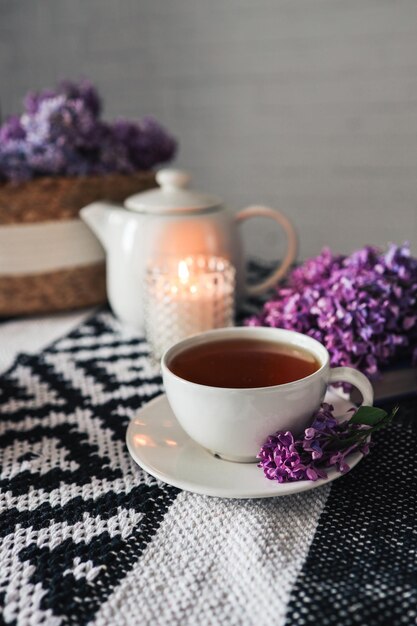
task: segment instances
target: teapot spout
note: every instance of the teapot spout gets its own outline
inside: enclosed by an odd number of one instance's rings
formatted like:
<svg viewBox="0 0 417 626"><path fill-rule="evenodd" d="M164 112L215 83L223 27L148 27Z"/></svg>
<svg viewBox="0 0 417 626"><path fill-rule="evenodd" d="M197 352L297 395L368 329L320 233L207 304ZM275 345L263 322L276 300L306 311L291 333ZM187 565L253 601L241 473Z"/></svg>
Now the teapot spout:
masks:
<svg viewBox="0 0 417 626"><path fill-rule="evenodd" d="M79 213L81 218L89 227L97 237L105 249L107 250L109 242L110 225L110 215L115 210L119 210L117 206L106 202L94 202L82 208Z"/></svg>

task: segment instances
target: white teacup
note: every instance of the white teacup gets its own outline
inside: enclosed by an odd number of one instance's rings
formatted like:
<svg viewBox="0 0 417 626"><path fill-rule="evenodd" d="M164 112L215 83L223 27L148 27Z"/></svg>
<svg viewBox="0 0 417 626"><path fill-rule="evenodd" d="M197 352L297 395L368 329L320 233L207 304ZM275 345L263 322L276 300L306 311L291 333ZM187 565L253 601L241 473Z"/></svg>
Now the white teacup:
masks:
<svg viewBox="0 0 417 626"><path fill-rule="evenodd" d="M289 430L298 434L309 425L313 413L323 400L328 385L338 382L345 382L354 385L362 395L364 405L373 405L373 390L370 382L361 372L349 367L330 368L328 350L315 339L297 332L281 329L254 327L239 327L214 330L195 335L177 343L167 350L162 358L162 374L168 400L175 415L182 427L191 438L208 450L224 459L239 462L254 462L260 448L268 436L278 430ZM241 338L261 340L296 346L309 352L318 360L319 368L308 376L289 383L265 387L249 388L229 388L208 386L191 382L179 377L171 371L170 364L175 356L188 348L220 340Z"/></svg>

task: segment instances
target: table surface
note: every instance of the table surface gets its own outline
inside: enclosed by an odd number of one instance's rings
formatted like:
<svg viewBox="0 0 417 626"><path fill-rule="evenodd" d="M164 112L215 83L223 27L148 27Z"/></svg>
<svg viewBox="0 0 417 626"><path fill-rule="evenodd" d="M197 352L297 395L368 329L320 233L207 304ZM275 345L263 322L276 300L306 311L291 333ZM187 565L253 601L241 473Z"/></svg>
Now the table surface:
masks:
<svg viewBox="0 0 417 626"><path fill-rule="evenodd" d="M297 625L415 624L417 619L417 456L416 399L404 400L401 419L387 432L380 433L370 454L349 474L329 486L285 498L246 501L211 498L180 491L150 477L129 458L124 439L127 425L140 406L163 391L158 369L148 360L145 340L122 328L109 311L90 311L6 322L0 325L0 604L5 624L181 625L232 624L249 625L263 623Z"/></svg>

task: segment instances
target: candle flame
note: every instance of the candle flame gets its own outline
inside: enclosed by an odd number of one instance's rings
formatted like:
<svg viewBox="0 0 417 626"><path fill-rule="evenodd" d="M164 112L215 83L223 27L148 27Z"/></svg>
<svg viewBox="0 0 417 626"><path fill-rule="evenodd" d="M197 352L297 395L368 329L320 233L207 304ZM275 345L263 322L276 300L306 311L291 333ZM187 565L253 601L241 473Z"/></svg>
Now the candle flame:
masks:
<svg viewBox="0 0 417 626"><path fill-rule="evenodd" d="M178 267L178 275L179 279L182 284L186 284L188 282L190 274L186 261L183 260L179 262Z"/></svg>

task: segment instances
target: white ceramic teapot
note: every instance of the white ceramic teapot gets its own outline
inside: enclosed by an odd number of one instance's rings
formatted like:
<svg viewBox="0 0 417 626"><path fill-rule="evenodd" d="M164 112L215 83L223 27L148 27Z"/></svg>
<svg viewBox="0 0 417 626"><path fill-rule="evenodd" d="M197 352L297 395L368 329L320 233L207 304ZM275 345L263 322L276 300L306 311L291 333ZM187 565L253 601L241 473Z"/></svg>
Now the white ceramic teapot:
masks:
<svg viewBox="0 0 417 626"><path fill-rule="evenodd" d="M186 189L191 176L186 172L165 168L157 173L156 178L160 188L133 195L125 201L125 208L103 202L95 202L83 208L80 213L81 217L91 228L101 242L107 253L107 290L109 301L114 312L122 321L139 330L143 330L143 293L146 270L149 264L168 257L182 258L194 255L212 255L228 259L236 268L236 290L238 303L242 296L263 293L284 276L295 259L297 247L296 233L290 221L278 211L262 206L250 206L234 215L227 211L220 198ZM245 267L237 225L252 217L267 217L279 223L286 233L287 241L287 250L282 262L268 278L254 285L247 285L245 281Z"/></svg>

